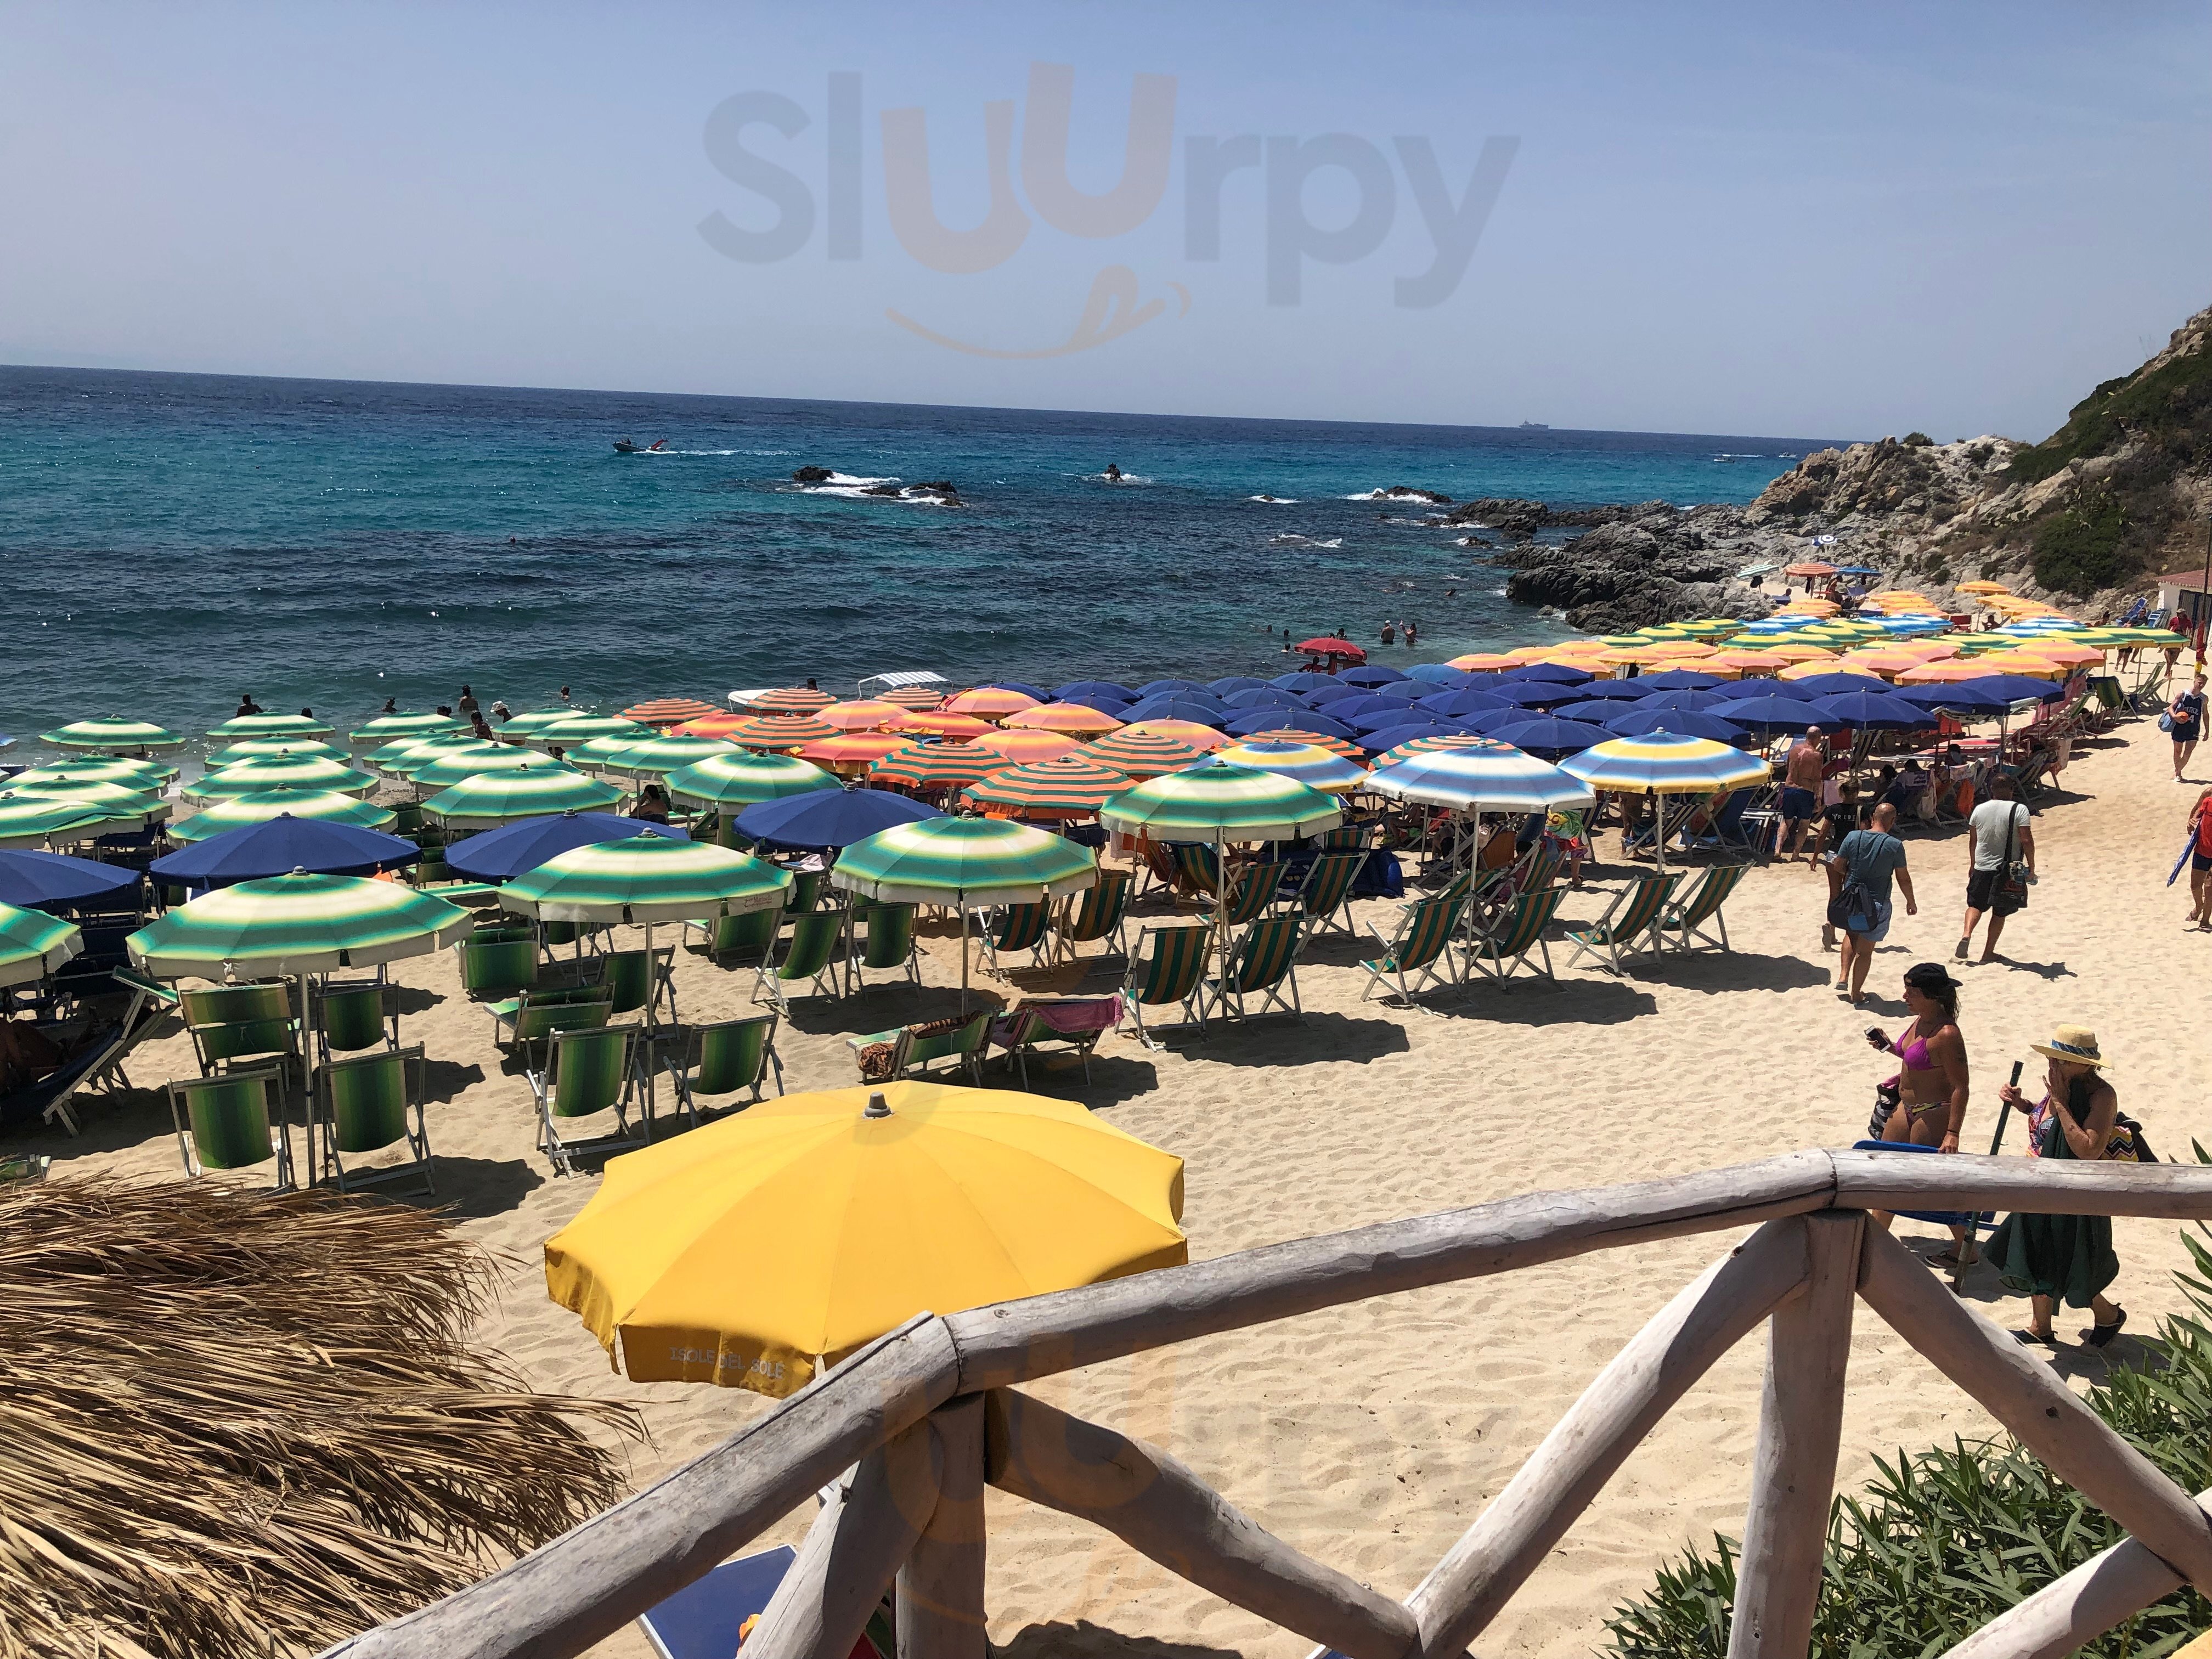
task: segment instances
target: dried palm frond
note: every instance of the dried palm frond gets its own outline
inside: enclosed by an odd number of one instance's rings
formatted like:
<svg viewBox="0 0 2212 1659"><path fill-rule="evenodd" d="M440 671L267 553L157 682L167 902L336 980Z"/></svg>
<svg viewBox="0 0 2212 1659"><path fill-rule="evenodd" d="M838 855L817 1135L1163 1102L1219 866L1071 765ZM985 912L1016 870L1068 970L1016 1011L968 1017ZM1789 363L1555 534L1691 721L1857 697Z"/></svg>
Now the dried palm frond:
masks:
<svg viewBox="0 0 2212 1659"><path fill-rule="evenodd" d="M573 1525L619 1496L623 1482L610 1441L637 1431L635 1414L618 1404L531 1393L508 1365L464 1340L487 1289L487 1258L436 1217L404 1206L314 1193L240 1194L207 1182L147 1187L97 1179L53 1181L0 1191L0 1659L167 1659L306 1652L422 1605Z"/></svg>

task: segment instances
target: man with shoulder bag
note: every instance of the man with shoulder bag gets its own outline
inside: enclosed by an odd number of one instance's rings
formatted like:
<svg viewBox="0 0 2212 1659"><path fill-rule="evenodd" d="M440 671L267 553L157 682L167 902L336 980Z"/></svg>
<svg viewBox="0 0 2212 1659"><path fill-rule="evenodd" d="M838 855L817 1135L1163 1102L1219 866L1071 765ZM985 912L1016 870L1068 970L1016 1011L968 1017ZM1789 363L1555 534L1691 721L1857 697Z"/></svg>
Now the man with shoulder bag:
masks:
<svg viewBox="0 0 2212 1659"><path fill-rule="evenodd" d="M1979 962L1992 961L2006 919L2027 906L2028 885L2036 881L2035 848L2028 807L2016 800L2016 786L2011 778L2000 775L1990 782L1990 798L1976 806L1969 818L1970 867L1962 930L1953 953L1956 960L1968 957L1972 934L1985 913L1990 926Z"/></svg>

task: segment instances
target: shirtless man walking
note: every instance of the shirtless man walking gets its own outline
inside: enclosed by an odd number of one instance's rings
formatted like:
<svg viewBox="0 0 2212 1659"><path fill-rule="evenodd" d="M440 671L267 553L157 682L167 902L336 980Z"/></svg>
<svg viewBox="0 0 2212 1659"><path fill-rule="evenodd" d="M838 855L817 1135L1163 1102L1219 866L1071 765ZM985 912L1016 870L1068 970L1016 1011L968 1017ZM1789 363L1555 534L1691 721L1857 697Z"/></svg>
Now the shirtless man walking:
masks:
<svg viewBox="0 0 2212 1659"><path fill-rule="evenodd" d="M1777 840L1787 836L1786 862L1796 862L1799 846L1808 826L1814 822L1820 801L1824 761L1820 727L1809 727L1803 739L1792 745L1786 762L1784 777L1778 805L1781 823ZM1808 863L1817 855L1808 851Z"/></svg>

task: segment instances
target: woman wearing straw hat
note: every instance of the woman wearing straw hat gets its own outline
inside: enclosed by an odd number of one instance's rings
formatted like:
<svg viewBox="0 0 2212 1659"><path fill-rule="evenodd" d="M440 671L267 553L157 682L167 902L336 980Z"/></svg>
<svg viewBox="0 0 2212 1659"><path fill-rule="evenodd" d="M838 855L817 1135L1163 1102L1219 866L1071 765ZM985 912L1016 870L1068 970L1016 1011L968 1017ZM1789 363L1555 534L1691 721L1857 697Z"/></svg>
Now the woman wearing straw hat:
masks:
<svg viewBox="0 0 2212 1659"><path fill-rule="evenodd" d="M2056 1346L2051 1324L2056 1301L2092 1309L2094 1323L2081 1339L2094 1347L2106 1345L2125 1323L2125 1311L2102 1294L2119 1273L2108 1217L2014 1213L1995 1231L1984 1249L2007 1288L2032 1296L2032 1323L2014 1334L2023 1343ZM2095 1033L2087 1028L2061 1024L2049 1042L2030 1045L2048 1060L2046 1093L2029 1115L2031 1153L2039 1157L2088 1161L2136 1162L2137 1151L2130 1127L2120 1123L2116 1091L2105 1077ZM1998 1091L2007 1106L2024 1108L2021 1091L2008 1085Z"/></svg>

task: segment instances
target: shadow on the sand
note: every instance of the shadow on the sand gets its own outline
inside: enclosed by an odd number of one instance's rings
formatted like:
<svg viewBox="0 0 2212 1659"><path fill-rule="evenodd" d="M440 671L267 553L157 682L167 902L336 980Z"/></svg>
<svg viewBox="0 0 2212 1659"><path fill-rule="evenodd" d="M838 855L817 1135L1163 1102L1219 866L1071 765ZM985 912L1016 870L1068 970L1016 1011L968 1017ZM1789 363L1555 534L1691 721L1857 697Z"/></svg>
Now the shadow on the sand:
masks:
<svg viewBox="0 0 2212 1659"><path fill-rule="evenodd" d="M395 1006L403 1017L422 1013L444 1003L447 1000L443 994L428 988L401 983L393 986Z"/></svg>
<svg viewBox="0 0 2212 1659"><path fill-rule="evenodd" d="M1231 1065L1268 1066L1343 1061L1365 1063L1385 1054L1407 1052L1410 1045L1405 1029L1389 1018L1356 1018L1333 1012L1308 1012L1301 1022L1274 1014L1240 1022L1209 1020L1205 1041L1178 1045L1188 1055Z"/></svg>
<svg viewBox="0 0 2212 1659"><path fill-rule="evenodd" d="M1425 1006L1450 1017L1533 1026L1573 1024L1608 1024L1622 1023L1657 1012L1656 1000L1650 992L1610 976L1601 979L1546 981L1540 978L1518 978L1503 986L1486 980L1470 982L1459 995L1438 999Z"/></svg>
<svg viewBox="0 0 2212 1659"><path fill-rule="evenodd" d="M82 1132L73 1136L59 1127L34 1122L22 1137L31 1149L49 1153L58 1164L70 1158L119 1152L132 1148L155 1136L172 1133L173 1125L161 1089L134 1086L111 1094L79 1092L70 1104Z"/></svg>
<svg viewBox="0 0 2212 1659"><path fill-rule="evenodd" d="M1024 1627L1008 1644L994 1645L996 1659L1239 1659L1236 1650L1122 1634L1083 1620L1071 1625L1056 1621Z"/></svg>
<svg viewBox="0 0 2212 1659"><path fill-rule="evenodd" d="M2001 968L2019 971L2025 971L2047 981L2076 976L2063 960L2046 963L2028 961L2009 957L1999 952L1986 962L1977 962L1976 968Z"/></svg>
<svg viewBox="0 0 2212 1659"><path fill-rule="evenodd" d="M1668 954L1665 957L1644 959L1631 968L1636 977L1651 979L1686 989L1712 993L1754 989L1778 991L1808 988L1831 981L1831 975L1824 965L1793 957L1757 955L1731 951L1725 953Z"/></svg>
<svg viewBox="0 0 2212 1659"><path fill-rule="evenodd" d="M1157 1065L1140 1052L1111 1055L1102 1049L1091 1057L1090 1079L1086 1084L1079 1061L1072 1054L1033 1053L1028 1056L1028 1093L1072 1100L1093 1110L1106 1109L1156 1091L1159 1087ZM1002 1073L994 1063L988 1079L996 1086L1023 1087L1019 1073Z"/></svg>
<svg viewBox="0 0 2212 1659"><path fill-rule="evenodd" d="M794 997L784 1021L794 1031L819 1036L853 1036L955 1016L963 1011L958 988L917 987L909 982L872 984L846 997ZM1004 999L994 989L971 986L966 1006L970 1013L1003 1006Z"/></svg>
<svg viewBox="0 0 2212 1659"><path fill-rule="evenodd" d="M458 1099L465 1090L484 1081L486 1075L481 1065L475 1062L463 1063L428 1057L425 1061L422 1076L426 1098L432 1103L449 1103Z"/></svg>
<svg viewBox="0 0 2212 1659"><path fill-rule="evenodd" d="M514 1211L548 1178L540 1170L520 1160L496 1160L436 1154L432 1172L439 1191L435 1196L422 1195L411 1200L422 1207L446 1210L456 1217L481 1220Z"/></svg>

